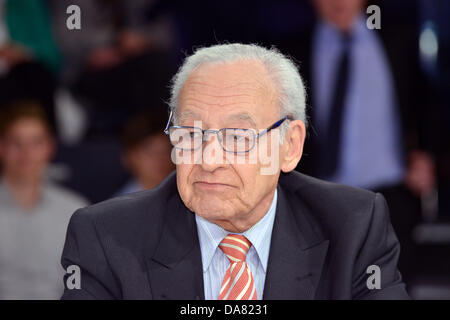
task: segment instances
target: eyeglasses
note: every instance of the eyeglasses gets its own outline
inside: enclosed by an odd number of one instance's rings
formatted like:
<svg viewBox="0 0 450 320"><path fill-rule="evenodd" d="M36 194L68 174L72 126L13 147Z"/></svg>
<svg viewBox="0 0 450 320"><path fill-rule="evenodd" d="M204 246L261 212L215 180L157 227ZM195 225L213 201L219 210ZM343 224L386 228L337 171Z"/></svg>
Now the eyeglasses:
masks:
<svg viewBox="0 0 450 320"><path fill-rule="evenodd" d="M200 128L191 126L169 126L172 117L172 113L171 111L164 133L169 136L171 144L177 149L188 151L193 151L202 147L203 142L207 141L207 136L214 133L224 151L236 153L247 153L253 149L258 138L281 125L286 119L293 120L292 116L286 116L276 122L266 129L257 134L255 129L228 128L224 128L217 130L204 130Z"/></svg>

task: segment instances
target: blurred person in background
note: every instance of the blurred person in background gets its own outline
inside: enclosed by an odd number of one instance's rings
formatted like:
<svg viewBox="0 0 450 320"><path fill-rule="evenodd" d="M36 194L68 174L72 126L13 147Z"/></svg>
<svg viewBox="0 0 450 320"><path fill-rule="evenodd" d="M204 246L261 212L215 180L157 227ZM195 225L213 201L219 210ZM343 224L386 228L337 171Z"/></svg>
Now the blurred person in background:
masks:
<svg viewBox="0 0 450 320"><path fill-rule="evenodd" d="M406 277L412 268L413 250L411 231L421 218L419 196L430 193L435 185L435 171L432 153L434 141L432 130L433 126L429 88L420 69L418 54L418 39L414 25L401 25L399 20L389 23L387 10L381 5L381 30L372 30L367 27L365 12L369 2L364 0L314 0L312 3L318 18L312 27L303 33L282 41L281 49L299 60L307 85L311 88L309 101L312 129L310 141L306 143L304 159L297 169L323 179L373 190L384 194L390 208L392 222L402 246L399 268ZM408 14L414 16L414 11L407 10Z"/></svg>
<svg viewBox="0 0 450 320"><path fill-rule="evenodd" d="M152 11L158 1L140 0L51 0L53 27L64 58L64 67L62 71L62 80L80 100L87 110L89 120L87 138L108 135L118 136L127 120L134 114L146 109L149 101L160 101L168 96L166 85L172 73L172 61L170 51L173 41L170 18ZM67 28L66 21L70 15L65 12L70 5L76 5L80 8L81 18L81 30L71 30Z"/></svg>
<svg viewBox="0 0 450 320"><path fill-rule="evenodd" d="M150 189L155 187L175 169L175 167L171 159L171 153L172 147L167 137L163 132L166 120L165 114L156 112L147 112L136 116L130 121L125 128L122 139L124 148L123 159L124 166L129 170L133 177L116 195L122 195L138 191Z"/></svg>
<svg viewBox="0 0 450 320"><path fill-rule="evenodd" d="M49 121L54 130L56 126L54 103L53 99L56 81L55 76L58 72L60 67L60 56L59 51L54 41L51 26L47 4L45 0L23 0L19 1L9 0L0 0L0 105L5 105L17 99L31 99L38 100L46 110Z"/></svg>
<svg viewBox="0 0 450 320"><path fill-rule="evenodd" d="M60 266L59 261L65 238L65 234L70 217L73 211L88 204L82 198L46 180L46 169L54 152L55 144L48 121L41 106L36 101L17 101L2 109L0 120L0 161L1 167L0 190L0 299L58 299L63 288L60 278L64 272Z"/></svg>

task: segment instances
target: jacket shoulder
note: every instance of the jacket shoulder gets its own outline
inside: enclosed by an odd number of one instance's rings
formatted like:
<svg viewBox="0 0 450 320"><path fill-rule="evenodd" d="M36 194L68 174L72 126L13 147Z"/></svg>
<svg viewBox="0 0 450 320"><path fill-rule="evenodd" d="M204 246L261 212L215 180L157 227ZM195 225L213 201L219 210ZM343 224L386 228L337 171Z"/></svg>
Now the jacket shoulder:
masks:
<svg viewBox="0 0 450 320"><path fill-rule="evenodd" d="M323 180L295 171L285 174L280 177L280 185L285 185L290 192L296 193L305 200L309 201L316 200L323 200L323 202L332 203L336 205L357 204L355 205L362 204L368 201L373 201L376 195L375 192L369 190Z"/></svg>
<svg viewBox="0 0 450 320"><path fill-rule="evenodd" d="M118 235L122 235L128 238L135 238L142 234L156 234L163 222L164 213L167 209L167 206L173 197L177 197L175 176L173 172L157 187L153 189L138 192L114 198L92 205L86 207L77 211L72 218L73 219L90 221L101 235L104 233Z"/></svg>
<svg viewBox="0 0 450 320"><path fill-rule="evenodd" d="M365 223L370 223L371 220L377 194L372 191L322 180L297 172L291 172L280 177L280 185L286 193L291 202L291 206L294 210L300 212L294 208L303 208L302 212L305 212L320 224L326 233L335 233L343 229L344 224L353 224L352 221L358 224Z"/></svg>

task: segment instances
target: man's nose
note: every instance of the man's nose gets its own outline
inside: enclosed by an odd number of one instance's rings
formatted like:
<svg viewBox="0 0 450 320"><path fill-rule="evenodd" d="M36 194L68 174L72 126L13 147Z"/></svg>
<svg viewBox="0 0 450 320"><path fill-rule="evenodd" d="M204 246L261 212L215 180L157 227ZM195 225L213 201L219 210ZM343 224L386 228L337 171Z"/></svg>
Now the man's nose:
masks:
<svg viewBox="0 0 450 320"><path fill-rule="evenodd" d="M220 167L223 167L225 164L225 160L224 151L220 142L217 137L217 133L213 131L204 131L204 140L202 148L202 160L201 164L202 168L206 171L213 171Z"/></svg>

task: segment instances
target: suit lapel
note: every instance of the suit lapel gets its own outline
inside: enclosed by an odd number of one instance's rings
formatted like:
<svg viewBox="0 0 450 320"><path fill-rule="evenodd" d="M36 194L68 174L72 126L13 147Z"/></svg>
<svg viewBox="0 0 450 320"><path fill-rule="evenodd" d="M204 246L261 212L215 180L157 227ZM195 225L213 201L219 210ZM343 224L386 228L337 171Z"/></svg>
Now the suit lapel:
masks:
<svg viewBox="0 0 450 320"><path fill-rule="evenodd" d="M312 215L307 207L303 205L298 194L288 194L288 190L283 188L282 183L278 188L277 210L273 228L270 250L263 295L263 299L314 299L328 248L328 243L317 230L317 223L311 219ZM204 300L204 287L201 254L194 214L185 207L177 193L169 201L166 213L166 219L160 240L153 253L146 260L153 299L175 299Z"/></svg>
<svg viewBox="0 0 450 320"><path fill-rule="evenodd" d="M177 193L169 202L165 224L162 233L160 241L153 255L147 259L148 270L153 299L185 299L192 300L204 299L204 293L201 255L194 213L190 212L183 204Z"/></svg>
<svg viewBox="0 0 450 320"><path fill-rule="evenodd" d="M294 299L313 299L319 282L328 247L329 241L324 239L315 229L314 222L310 219L308 220L307 216L309 209L299 201L289 203L287 197L280 186L278 192L279 196L277 206L277 210L273 228L269 258L263 295L263 299L283 299L287 300ZM298 199L298 195L294 195L291 199ZM292 209L295 208L295 216Z"/></svg>

